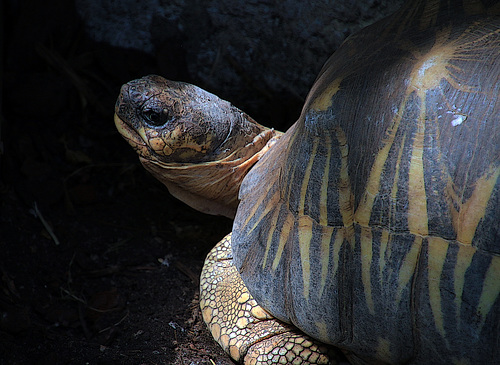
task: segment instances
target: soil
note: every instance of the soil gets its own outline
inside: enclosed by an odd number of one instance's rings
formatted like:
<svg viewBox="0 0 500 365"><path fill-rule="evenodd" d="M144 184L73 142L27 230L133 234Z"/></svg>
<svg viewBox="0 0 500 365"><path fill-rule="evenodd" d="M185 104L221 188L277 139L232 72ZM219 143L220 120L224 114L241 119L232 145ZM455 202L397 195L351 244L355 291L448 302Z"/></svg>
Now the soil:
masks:
<svg viewBox="0 0 500 365"><path fill-rule="evenodd" d="M231 220L198 213L170 196L167 190L141 167L135 153L116 131L113 121L114 104L122 83L145 75L158 72L170 79L199 83L186 69L182 47L167 44L158 57L132 50L116 48L89 39L71 1L63 0L0 2L1 25L0 72L1 88L0 123L0 364L233 364L212 339L200 315L199 305L199 277L206 253L232 228ZM292 94L261 89L259 77L233 65L247 82L247 90L255 90L254 97L245 97L236 105L264 124L284 131L298 116L303 100Z"/></svg>
<svg viewBox="0 0 500 365"><path fill-rule="evenodd" d="M155 71L157 59L144 54L96 43L86 38L70 1L2 2L1 69L2 93L0 151L0 364L233 364L209 335L201 317L198 302L200 273L206 253L231 229L232 222L226 218L206 216L193 210L171 197L166 189L141 167L135 153L115 130L113 119L114 103L122 83Z"/></svg>

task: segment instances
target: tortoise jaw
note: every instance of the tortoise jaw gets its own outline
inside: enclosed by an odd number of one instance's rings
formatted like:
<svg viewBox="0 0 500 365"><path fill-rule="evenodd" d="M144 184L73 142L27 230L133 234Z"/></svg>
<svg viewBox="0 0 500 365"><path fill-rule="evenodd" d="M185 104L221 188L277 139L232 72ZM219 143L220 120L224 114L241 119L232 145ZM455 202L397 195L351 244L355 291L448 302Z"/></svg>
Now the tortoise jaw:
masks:
<svg viewBox="0 0 500 365"><path fill-rule="evenodd" d="M116 112L114 115L114 122L117 129L122 136L132 147L140 156L146 158L150 158L152 154L151 153L150 148L147 143L147 138L144 129L138 130L134 129L121 119Z"/></svg>

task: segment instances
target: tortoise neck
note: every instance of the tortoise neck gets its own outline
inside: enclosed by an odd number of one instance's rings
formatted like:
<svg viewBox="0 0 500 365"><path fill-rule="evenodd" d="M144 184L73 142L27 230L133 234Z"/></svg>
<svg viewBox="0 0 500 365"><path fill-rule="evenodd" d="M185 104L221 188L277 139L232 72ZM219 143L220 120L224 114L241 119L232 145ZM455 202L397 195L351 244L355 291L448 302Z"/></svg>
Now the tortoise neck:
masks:
<svg viewBox="0 0 500 365"><path fill-rule="evenodd" d="M201 163L166 163L153 157L147 158L140 157L141 163L151 174L165 185L173 196L195 209L207 214L218 215L234 218L239 203L238 194L243 180L249 171L261 157L267 153L277 139L281 137L282 133L262 126L262 131L258 134L247 140L245 145L223 159Z"/></svg>

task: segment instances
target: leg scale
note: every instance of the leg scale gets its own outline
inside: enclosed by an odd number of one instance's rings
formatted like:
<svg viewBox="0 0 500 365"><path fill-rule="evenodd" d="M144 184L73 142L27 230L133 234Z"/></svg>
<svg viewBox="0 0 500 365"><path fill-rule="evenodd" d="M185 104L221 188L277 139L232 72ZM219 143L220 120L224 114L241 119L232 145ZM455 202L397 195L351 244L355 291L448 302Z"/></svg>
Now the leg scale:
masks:
<svg viewBox="0 0 500 365"><path fill-rule="evenodd" d="M293 326L276 320L260 306L256 302L248 291L232 262L231 241L231 234L229 234L217 244L208 255L202 272L200 286L200 304L204 319L208 326L214 338L233 359L244 364L324 364L333 363L329 358L330 348L312 339Z"/></svg>

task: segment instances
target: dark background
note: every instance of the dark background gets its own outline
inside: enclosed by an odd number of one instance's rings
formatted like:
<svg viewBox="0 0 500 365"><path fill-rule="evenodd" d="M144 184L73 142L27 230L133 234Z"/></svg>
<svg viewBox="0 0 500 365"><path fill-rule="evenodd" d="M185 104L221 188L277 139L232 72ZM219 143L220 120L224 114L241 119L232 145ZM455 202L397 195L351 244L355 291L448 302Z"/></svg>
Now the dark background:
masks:
<svg viewBox="0 0 500 365"><path fill-rule="evenodd" d="M231 230L231 222L224 218L207 216L194 211L171 197L163 186L147 174L140 165L134 152L116 131L113 122L113 107L121 85L130 80L152 73L197 84L232 102L262 123L284 131L298 117L307 89L321 65L338 44L317 43L313 48L316 53L314 66L300 66L303 47L286 46L295 52L283 58L291 63L280 66L284 73L276 80L296 80L292 70L307 70L304 81L281 86L264 80L270 75L266 63L277 50L275 43L255 57L250 66L238 58L238 52L226 55L218 73L207 79L202 77L194 64L197 34L173 30L168 36L156 36L155 52L121 48L91 39L73 1L53 0L1 1L1 28L0 226L0 364L88 364L110 363L133 364L226 364L231 363L209 336L198 310L198 279L205 256L213 245ZM232 35L206 20L204 13L193 9L181 21L209 32ZM357 26L371 21L357 12L338 16ZM367 12L388 8L384 1L372 1ZM333 38L338 43L350 32L341 28ZM245 18L235 17L250 24L254 14L245 11ZM160 33L162 23L151 32Z"/></svg>

